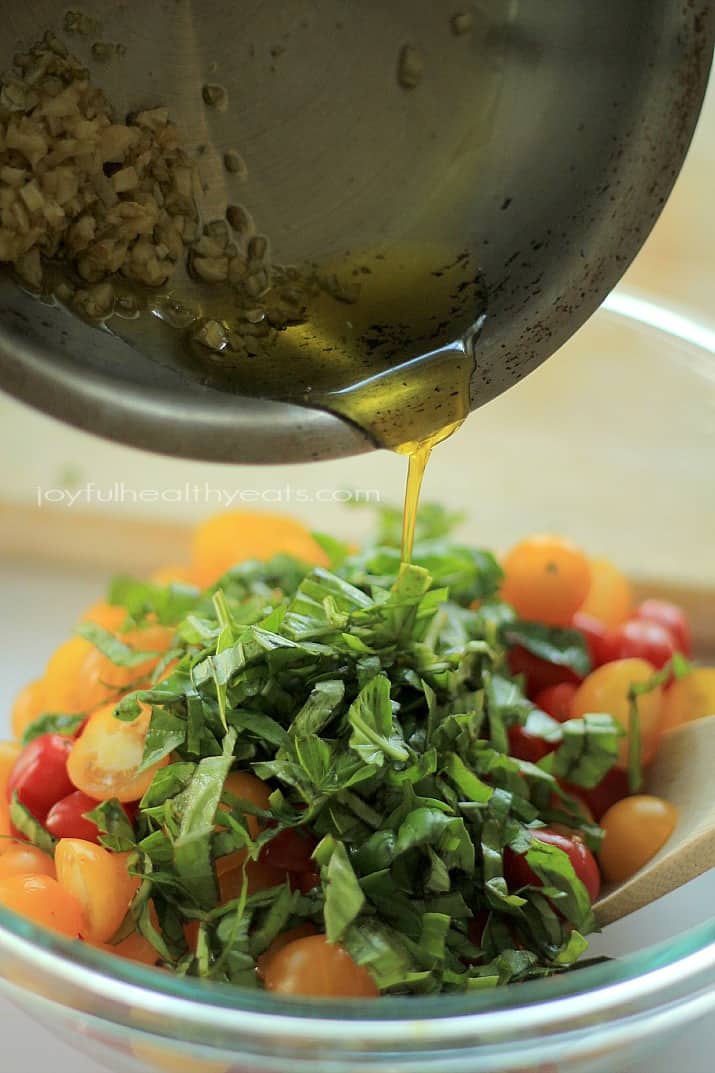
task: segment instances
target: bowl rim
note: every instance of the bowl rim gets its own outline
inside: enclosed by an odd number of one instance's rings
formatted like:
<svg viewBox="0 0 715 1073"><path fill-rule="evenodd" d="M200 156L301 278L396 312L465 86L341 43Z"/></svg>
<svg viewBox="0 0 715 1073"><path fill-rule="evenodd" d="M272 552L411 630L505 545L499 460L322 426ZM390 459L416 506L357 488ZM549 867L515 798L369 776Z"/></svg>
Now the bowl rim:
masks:
<svg viewBox="0 0 715 1073"><path fill-rule="evenodd" d="M370 1045L401 1054L430 1047L452 1054L480 1044L515 1043L591 1030L599 1023L621 1023L627 1032L645 1034L654 1013L667 1007L669 1028L715 1009L715 917L669 939L614 960L604 960L557 975L512 986L462 994L429 996L386 996L367 1008L361 1000L304 1000L284 998L231 985L175 976L122 959L43 929L0 906L0 949L8 964L16 963L54 981L53 1002L65 1006L70 995L82 997L81 1008L97 1009L102 1019L125 1025L127 1010L138 1008L158 1019L151 1032L175 1041L188 1024L208 1046L232 1040L242 1048L270 1049L284 1035L297 1054L328 1046L332 1055L365 1052L356 1041L361 1034ZM705 376L715 379L710 355L715 355L715 332L702 322L625 290L611 293L598 310L648 327L708 354ZM24 977L14 985L34 991ZM1 974L13 985L13 974L4 967ZM354 1031L346 1033L346 1021Z"/></svg>

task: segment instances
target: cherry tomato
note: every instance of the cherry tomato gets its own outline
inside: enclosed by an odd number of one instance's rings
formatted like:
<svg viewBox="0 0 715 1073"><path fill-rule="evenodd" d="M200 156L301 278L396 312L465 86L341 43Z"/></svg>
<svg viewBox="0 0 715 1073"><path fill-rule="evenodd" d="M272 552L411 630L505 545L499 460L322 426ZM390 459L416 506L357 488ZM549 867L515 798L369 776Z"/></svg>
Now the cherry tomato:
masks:
<svg viewBox="0 0 715 1073"><path fill-rule="evenodd" d="M567 722L571 717L571 705L577 689L576 685L572 683L561 683L541 691L534 697L534 702L538 708L560 722Z"/></svg>
<svg viewBox="0 0 715 1073"><path fill-rule="evenodd" d="M467 932L469 940L473 945L479 947L482 941L484 931L489 920L489 912L486 910L477 910L473 917L469 919L467 927Z"/></svg>
<svg viewBox="0 0 715 1073"><path fill-rule="evenodd" d="M305 872L313 869L312 854L317 844L317 840L308 833L295 828L289 828L280 832L266 845L261 854L261 859L276 868L291 872Z"/></svg>
<svg viewBox="0 0 715 1073"><path fill-rule="evenodd" d="M630 713L629 690L631 685L648 681L655 672L654 666L645 660L637 658L629 658L608 663L594 670L580 685L573 699L572 708L573 718L579 718L588 713L608 713L627 731L619 745L618 766L628 767L628 732ZM641 736L641 760L644 765L652 760L657 744L662 703L662 689L658 687L638 697L637 704Z"/></svg>
<svg viewBox="0 0 715 1073"><path fill-rule="evenodd" d="M82 621L91 622L111 632L118 632L124 624L127 618L127 612L126 608L104 602L98 602L90 607L82 616Z"/></svg>
<svg viewBox="0 0 715 1073"><path fill-rule="evenodd" d="M78 670L78 711L91 711L110 702L115 703L127 691L149 683L150 676L162 656L169 648L174 636L174 630L160 625L151 625L123 633L120 639L136 652L148 652L147 659L134 666L119 666L113 663L96 647L90 646Z"/></svg>
<svg viewBox="0 0 715 1073"><path fill-rule="evenodd" d="M641 658L646 660L659 670L672 658L677 648L673 636L668 629L658 623L641 619L630 619L607 634L604 643L604 648L609 661L630 658Z"/></svg>
<svg viewBox="0 0 715 1073"><path fill-rule="evenodd" d="M512 675L523 675L525 679L526 694L533 699L538 693L547 688L565 682L576 684L581 680L570 668L551 663L534 655L518 644L508 650L507 661Z"/></svg>
<svg viewBox="0 0 715 1073"><path fill-rule="evenodd" d="M533 839L559 848L567 855L577 876L585 887L592 903L597 900L600 890L600 873L594 856L579 837L574 834L569 836L549 828L543 828L531 831ZM507 848L504 855L504 870L507 883L511 889L518 889L526 885L543 886L542 882L527 863L526 855L519 855Z"/></svg>
<svg viewBox="0 0 715 1073"><path fill-rule="evenodd" d="M265 952L258 957L256 964L257 971L260 977L264 977L266 970L278 952L290 943L298 939L317 934L316 926L308 921L302 924L290 928L276 936Z"/></svg>
<svg viewBox="0 0 715 1073"><path fill-rule="evenodd" d="M663 707L662 732L669 730L681 724L710 715L715 715L715 667L698 667L683 677L674 681L665 692Z"/></svg>
<svg viewBox="0 0 715 1073"><path fill-rule="evenodd" d="M289 873L289 883L292 890L299 890L302 894L307 894L321 884L321 877L319 873L313 870L297 873Z"/></svg>
<svg viewBox="0 0 715 1073"><path fill-rule="evenodd" d="M52 857L35 847L26 843L10 842L7 848L0 858L0 880L13 875L46 875L56 878L55 866Z"/></svg>
<svg viewBox="0 0 715 1073"><path fill-rule="evenodd" d="M99 709L90 716L80 737L72 742L67 767L72 784L62 797L77 789L94 799L101 801L116 797L120 802L132 802L140 799L150 784L158 768L170 762L168 757L138 774L142 760L145 740L151 718L151 708L141 704L141 714L132 722L117 720L114 715L114 705L110 704Z"/></svg>
<svg viewBox="0 0 715 1073"><path fill-rule="evenodd" d="M605 644L608 632L606 625L589 614L579 610L572 618L571 627L579 631L586 642L593 669L606 662L610 657Z"/></svg>
<svg viewBox="0 0 715 1073"><path fill-rule="evenodd" d="M94 943L90 945L107 953L132 961L151 966L156 964L159 958L157 951L152 946L140 933L135 931L117 944Z"/></svg>
<svg viewBox="0 0 715 1073"><path fill-rule="evenodd" d="M648 599L637 607L634 614L635 618L658 623L668 629L674 638L677 650L686 656L691 656L691 633L689 623L684 611L676 605L668 601L657 599Z"/></svg>
<svg viewBox="0 0 715 1073"><path fill-rule="evenodd" d="M627 772L620 768L614 766L595 787L588 789L568 784L564 785L568 792L582 799L588 806L596 821L600 821L604 813L616 802L629 795L630 791Z"/></svg>
<svg viewBox="0 0 715 1073"><path fill-rule="evenodd" d="M75 713L86 710L81 698L82 686L81 674L85 659L95 650L90 642L79 636L75 636L60 645L50 658L45 671L44 682L45 705L47 711L65 713Z"/></svg>
<svg viewBox="0 0 715 1073"><path fill-rule="evenodd" d="M42 824L52 805L73 790L67 766L72 743L71 739L58 734L45 734L36 738L23 749L9 775L6 793L9 802L16 792L20 801Z"/></svg>
<svg viewBox="0 0 715 1073"><path fill-rule="evenodd" d="M284 884L286 880L286 874L284 870L278 870L260 859L256 861L249 860L245 866L245 876L249 895ZM218 878L220 897L222 903L238 898L242 894L244 879L243 863L241 859L234 867L218 873ZM236 854L236 858L244 856Z"/></svg>
<svg viewBox="0 0 715 1073"><path fill-rule="evenodd" d="M509 751L510 755L518 759L536 763L558 747L558 742L550 742L528 731L525 727L516 725L508 728Z"/></svg>
<svg viewBox="0 0 715 1073"><path fill-rule="evenodd" d="M357 965L346 951L338 945L329 943L324 935L314 935L295 940L285 946L270 960L265 972L265 986L267 990L281 994L331 998L368 997L378 997L379 992L369 972L363 967Z"/></svg>
<svg viewBox="0 0 715 1073"><path fill-rule="evenodd" d="M22 749L18 742L1 741L0 744L0 795L6 796L7 790L7 786L11 772L21 753Z"/></svg>
<svg viewBox="0 0 715 1073"><path fill-rule="evenodd" d="M599 854L599 862L604 876L609 882L620 883L632 876L652 858L670 837L677 823L677 810L669 803L660 798L651 795L641 794L622 799L610 807L601 820L604 835Z"/></svg>
<svg viewBox="0 0 715 1073"><path fill-rule="evenodd" d="M64 838L58 843L55 853L55 864L59 884L77 899L83 910L82 937L94 942L105 943L115 934L122 922L140 882L139 878L130 875L127 868L129 854L113 853L93 843L74 838Z"/></svg>
<svg viewBox="0 0 715 1073"><path fill-rule="evenodd" d="M278 553L289 554L308 564L327 565L327 557L306 528L294 519L280 514L237 511L210 517L195 530L193 546L193 571L200 587L210 586L235 564L249 559L266 560Z"/></svg>
<svg viewBox="0 0 715 1073"><path fill-rule="evenodd" d="M46 875L27 874L10 876L0 880L0 904L41 926L51 929L71 938L78 938L83 927L82 909L77 899L61 887L55 879Z"/></svg>
<svg viewBox="0 0 715 1073"><path fill-rule="evenodd" d="M609 628L616 627L628 618L632 607L632 591L630 583L624 574L609 560L600 558L590 560L591 579L588 594L578 610L600 621Z"/></svg>
<svg viewBox="0 0 715 1073"><path fill-rule="evenodd" d="M14 844L12 840L15 833L10 820L9 806L4 795L0 797L0 855L4 854L10 846Z"/></svg>
<svg viewBox="0 0 715 1073"><path fill-rule="evenodd" d="M176 565L171 564L160 568L152 572L150 580L156 585L167 586L174 584L197 586L198 584L195 572L192 567L188 566Z"/></svg>
<svg viewBox="0 0 715 1073"><path fill-rule="evenodd" d="M14 702L11 715L11 721L12 731L15 738L21 739L28 726L40 715L46 710L43 680L36 680L23 687Z"/></svg>
<svg viewBox="0 0 715 1073"><path fill-rule="evenodd" d="M502 588L502 598L512 605L521 618L540 621L550 625L567 626L574 612L582 605L590 586L590 569L588 561L582 551L565 539L549 535L534 535L523 540L513 547L503 560L504 580Z"/></svg>
<svg viewBox="0 0 715 1073"><path fill-rule="evenodd" d="M54 804L48 813L44 824L47 830L56 838L76 838L95 843L99 843L99 832L97 826L91 821L85 818L84 814L92 811L100 803L96 800L79 791L75 791Z"/></svg>
<svg viewBox="0 0 715 1073"><path fill-rule="evenodd" d="M271 790L268 785L249 772L241 771L233 771L228 776L224 785L225 790L237 798L253 805L263 811L268 811L270 807L269 801ZM245 817L250 836L255 839L262 826L259 817L246 812ZM222 804L219 808L229 812L229 805Z"/></svg>

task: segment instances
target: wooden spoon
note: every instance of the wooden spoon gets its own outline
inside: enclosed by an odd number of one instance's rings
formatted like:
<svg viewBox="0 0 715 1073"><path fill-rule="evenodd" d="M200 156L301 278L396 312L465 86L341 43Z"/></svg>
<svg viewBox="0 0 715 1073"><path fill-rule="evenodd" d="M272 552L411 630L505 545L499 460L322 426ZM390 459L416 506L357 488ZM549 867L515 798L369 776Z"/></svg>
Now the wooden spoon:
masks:
<svg viewBox="0 0 715 1073"><path fill-rule="evenodd" d="M678 809L678 821L673 834L657 854L633 876L624 882L606 889L594 908L600 925L605 925L617 920L654 901L715 866L715 714L683 725L665 734L660 741L656 758L648 770L644 792L664 798Z"/></svg>

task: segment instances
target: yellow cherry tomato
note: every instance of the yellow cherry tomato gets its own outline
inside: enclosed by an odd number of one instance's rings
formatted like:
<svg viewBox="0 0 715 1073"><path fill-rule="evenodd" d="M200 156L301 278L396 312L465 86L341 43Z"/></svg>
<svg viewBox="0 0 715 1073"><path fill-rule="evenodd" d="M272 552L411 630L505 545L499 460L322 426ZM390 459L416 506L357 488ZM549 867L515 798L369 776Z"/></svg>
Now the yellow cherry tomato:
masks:
<svg viewBox="0 0 715 1073"><path fill-rule="evenodd" d="M11 875L0 880L0 904L39 925L61 933L66 937L78 938L84 925L81 906L77 899L50 876L40 874Z"/></svg>
<svg viewBox="0 0 715 1073"><path fill-rule="evenodd" d="M554 626L565 626L569 624L574 613L582 604L588 592L590 583L590 569L588 560L582 551L565 539L550 535L534 535L521 541L510 550L503 560L504 580L501 593L504 600L511 604L521 618L540 621Z"/></svg>
<svg viewBox="0 0 715 1073"><path fill-rule="evenodd" d="M97 710L90 716L81 734L74 743L67 762L69 778L75 787L96 800L107 800L115 797L124 802L136 801L142 797L158 768L169 762L168 757L143 772L138 772L143 756L144 744L151 720L151 707L141 704L141 714L129 723L114 717L115 706L111 704Z"/></svg>
<svg viewBox="0 0 715 1073"><path fill-rule="evenodd" d="M23 687L14 702L11 715L11 725L13 734L17 739L21 739L27 727L40 715L46 710L44 680L36 680Z"/></svg>
<svg viewBox="0 0 715 1073"><path fill-rule="evenodd" d="M664 695L662 728L664 732L684 723L715 714L715 667L698 667L682 678L677 679L667 688Z"/></svg>
<svg viewBox="0 0 715 1073"><path fill-rule="evenodd" d="M281 994L331 998L354 997L378 997L379 991L370 973L363 967L358 965L341 946L329 943L323 934L298 939L287 944L270 959L265 969L264 978L266 989Z"/></svg>
<svg viewBox="0 0 715 1073"><path fill-rule="evenodd" d="M4 879L14 875L45 875L56 879L56 870L52 857L35 847L25 842L10 842L0 857L0 879Z"/></svg>
<svg viewBox="0 0 715 1073"><path fill-rule="evenodd" d="M599 865L605 879L613 883L620 883L631 877L647 863L667 841L673 832L677 823L677 809L666 801L653 795L640 794L623 798L610 807L600 821L604 836L598 856Z"/></svg>
<svg viewBox="0 0 715 1073"><path fill-rule="evenodd" d="M106 943L117 931L125 917L131 901L140 883L139 878L130 875L127 868L128 854L111 852L96 844L80 839L67 838L59 840L55 852L55 865L59 884L77 899L83 910L82 937L96 943Z"/></svg>
<svg viewBox="0 0 715 1073"><path fill-rule="evenodd" d="M293 518L279 514L237 511L211 517L201 524L195 532L193 544L193 570L201 588L212 585L235 564L252 559L264 561L279 553L289 554L309 564L327 565L327 557L306 528Z"/></svg>
<svg viewBox="0 0 715 1073"><path fill-rule="evenodd" d="M95 604L88 608L82 617L82 621L93 623L111 632L119 632L127 619L127 609L120 606L107 603L102 601Z"/></svg>
<svg viewBox="0 0 715 1073"><path fill-rule="evenodd" d="M84 662L88 655L95 651L91 643L78 635L61 644L49 659L45 672L44 681L44 693L45 709L52 712L71 713L78 713L86 710L81 695L81 675Z"/></svg>
<svg viewBox="0 0 715 1073"><path fill-rule="evenodd" d="M19 742L11 741L0 741L0 796L5 797L8 780L13 767L22 750L22 748ZM0 847L0 852L2 851L2 847Z"/></svg>
<svg viewBox="0 0 715 1073"><path fill-rule="evenodd" d="M170 647L174 634L172 629L159 625L152 625L129 631L121 635L121 640L135 651L148 653L147 659L133 666L120 666L115 664L96 647L90 646L79 668L77 690L81 711L91 711L100 706L112 702L116 703L123 693L147 684L151 673L157 665L161 657Z"/></svg>
<svg viewBox="0 0 715 1073"><path fill-rule="evenodd" d="M173 584L182 584L192 586L198 586L198 584L195 572L191 566L187 566L175 564L169 564L154 571L150 576L150 580L156 585L167 586Z"/></svg>
<svg viewBox="0 0 715 1073"><path fill-rule="evenodd" d="M572 718L579 718L589 713L608 713L626 730L626 736L620 740L618 765L625 768L628 764L628 732L630 715L629 690L631 685L646 682L655 674L655 668L648 661L638 658L628 658L607 663L590 673L579 686L573 698L571 710ZM658 741L662 702L662 688L657 688L637 698L641 740L641 763L646 764L652 760Z"/></svg>
<svg viewBox="0 0 715 1073"><path fill-rule="evenodd" d="M628 578L609 560L600 558L590 559L590 584L585 600L578 610L592 616L610 628L618 626L628 618L631 612L633 602L632 589Z"/></svg>

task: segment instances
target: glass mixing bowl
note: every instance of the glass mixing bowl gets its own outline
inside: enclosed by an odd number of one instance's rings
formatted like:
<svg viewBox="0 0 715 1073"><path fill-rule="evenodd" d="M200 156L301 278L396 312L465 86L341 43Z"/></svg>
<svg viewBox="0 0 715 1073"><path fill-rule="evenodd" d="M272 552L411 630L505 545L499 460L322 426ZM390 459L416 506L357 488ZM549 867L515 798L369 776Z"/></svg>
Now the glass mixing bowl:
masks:
<svg viewBox="0 0 715 1073"><path fill-rule="evenodd" d="M626 955L543 981L472 995L384 1000L369 1004L300 1002L172 977L64 941L0 910L0 989L39 1020L119 1073L149 1068L180 1073L438 1073L610 1073L653 1051L681 1028L715 1010L715 920L703 921L713 897L713 873L699 880L702 899L683 912L682 893L647 909L649 927L629 921L598 936L595 950ZM648 579L649 591L675 593L690 606L702 652L713 646L715 504L712 475L715 457L715 336L704 327L629 295L616 293L582 332L530 378L490 405L436 455L430 479L448 505L476 504L480 542L500 544L534 527L561 529ZM356 531L351 519L338 524L321 516L320 527ZM321 469L323 485L341 468Z"/></svg>

